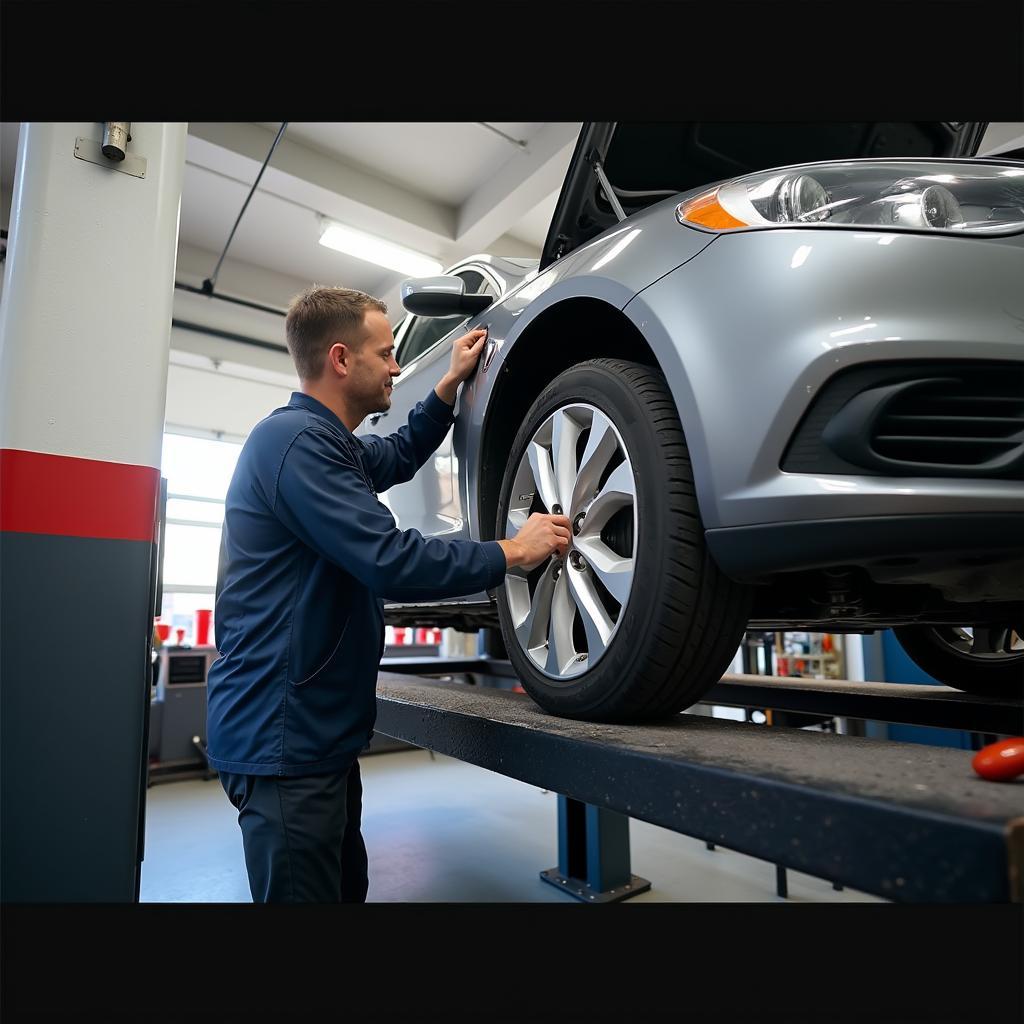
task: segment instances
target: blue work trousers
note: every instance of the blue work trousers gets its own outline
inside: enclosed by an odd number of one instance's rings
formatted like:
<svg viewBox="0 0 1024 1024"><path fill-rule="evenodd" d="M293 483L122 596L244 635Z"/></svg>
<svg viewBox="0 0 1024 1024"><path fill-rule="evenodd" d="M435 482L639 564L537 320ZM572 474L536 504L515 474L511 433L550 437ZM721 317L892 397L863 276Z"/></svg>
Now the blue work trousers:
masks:
<svg viewBox="0 0 1024 1024"><path fill-rule="evenodd" d="M361 832L362 789L358 761L354 761L344 772L303 776L262 776L220 772L220 781L237 811L253 903L308 903L365 902L368 886L366 850Z"/></svg>

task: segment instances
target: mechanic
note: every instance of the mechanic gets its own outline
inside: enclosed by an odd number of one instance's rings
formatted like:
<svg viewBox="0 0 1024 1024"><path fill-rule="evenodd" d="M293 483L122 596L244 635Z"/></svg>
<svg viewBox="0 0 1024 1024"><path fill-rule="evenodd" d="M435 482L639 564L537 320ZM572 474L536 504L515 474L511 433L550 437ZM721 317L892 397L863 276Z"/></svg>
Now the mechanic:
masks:
<svg viewBox="0 0 1024 1024"><path fill-rule="evenodd" d="M441 443L451 426L457 391L476 366L487 332L477 329L453 341L450 367L435 388L411 411L406 425L388 437L353 435L365 416L389 409L393 378L400 374L385 304L361 291L314 286L291 301L285 324L286 340L300 380L300 392L256 425L243 446L226 497L215 605L215 640L220 656L208 675L208 757L237 813L253 902L364 902L368 887L366 850L361 832L361 785L357 757L370 740L376 713L375 687L384 641L383 600L428 601L480 592L501 585L509 567L533 565L568 548L571 526L567 517L534 513L513 539L483 542L426 539L416 530L401 530L376 493L410 480Z"/></svg>

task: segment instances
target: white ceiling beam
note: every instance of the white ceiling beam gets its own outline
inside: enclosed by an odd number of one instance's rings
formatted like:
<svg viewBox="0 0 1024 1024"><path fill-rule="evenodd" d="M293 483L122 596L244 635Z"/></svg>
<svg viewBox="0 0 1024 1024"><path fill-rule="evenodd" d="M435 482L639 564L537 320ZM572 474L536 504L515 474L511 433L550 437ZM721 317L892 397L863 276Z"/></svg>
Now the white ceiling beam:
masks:
<svg viewBox="0 0 1024 1024"><path fill-rule="evenodd" d="M535 259L540 259L540 249L536 244L508 234L504 234L489 243L487 251L499 256L517 257Z"/></svg>
<svg viewBox="0 0 1024 1024"><path fill-rule="evenodd" d="M334 159L299 142L289 141L286 129L261 179L259 189L319 212L348 225L387 238L443 260L449 257L455 233L456 211L448 205L436 202ZM254 181L274 139L275 133L253 123L190 122L186 158L195 164L249 183Z"/></svg>
<svg viewBox="0 0 1024 1024"><path fill-rule="evenodd" d="M1024 123L990 123L981 141L977 156L997 155L1001 152L1013 150L1024 147Z"/></svg>
<svg viewBox="0 0 1024 1024"><path fill-rule="evenodd" d="M494 241L507 233L528 213L560 188L582 125L578 122L555 122L547 125L531 138L526 148L510 157L498 172L481 185L462 205L458 212L455 236L455 248L463 253L486 251Z"/></svg>

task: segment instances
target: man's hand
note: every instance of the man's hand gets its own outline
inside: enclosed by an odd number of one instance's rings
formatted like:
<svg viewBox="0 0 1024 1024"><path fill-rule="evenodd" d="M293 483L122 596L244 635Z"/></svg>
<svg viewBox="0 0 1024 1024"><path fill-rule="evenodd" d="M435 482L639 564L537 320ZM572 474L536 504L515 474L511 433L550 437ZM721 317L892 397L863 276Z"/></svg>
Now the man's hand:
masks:
<svg viewBox="0 0 1024 1024"><path fill-rule="evenodd" d="M551 515L543 513L533 513L514 538L498 541L505 554L508 567L521 566L528 570L533 569L547 558L554 554L560 557L565 557L571 538L571 523L565 515Z"/></svg>
<svg viewBox="0 0 1024 1024"><path fill-rule="evenodd" d="M482 352L487 333L486 329L475 329L453 341L449 372L444 376L435 388L438 397L448 405L454 405L458 386L470 376L476 366Z"/></svg>

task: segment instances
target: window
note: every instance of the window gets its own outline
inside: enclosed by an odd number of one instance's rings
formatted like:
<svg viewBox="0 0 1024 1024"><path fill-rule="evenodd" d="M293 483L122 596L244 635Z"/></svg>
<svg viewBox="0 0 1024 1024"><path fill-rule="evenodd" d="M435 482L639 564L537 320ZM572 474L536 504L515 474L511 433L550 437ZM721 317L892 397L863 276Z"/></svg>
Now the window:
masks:
<svg viewBox="0 0 1024 1024"><path fill-rule="evenodd" d="M226 492L241 449L241 444L165 432L162 455L161 473L167 480L166 522L163 541L163 601L160 618L172 627L170 643L176 642L175 628L184 628L186 643L194 642L195 611L200 608L213 608Z"/></svg>
<svg viewBox="0 0 1024 1024"><path fill-rule="evenodd" d="M399 348L398 361L403 367L431 348L462 321L466 318L460 314L448 317L417 317L412 320ZM481 292L487 293L493 297L497 296L496 290L482 274L473 270L463 270L455 274L465 282L465 290L467 294Z"/></svg>

